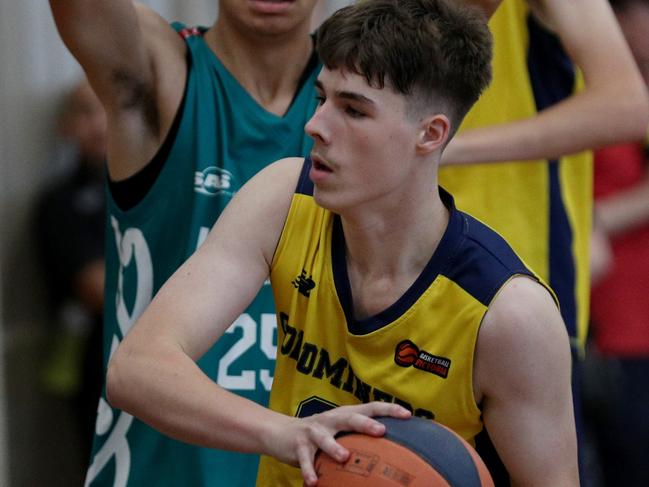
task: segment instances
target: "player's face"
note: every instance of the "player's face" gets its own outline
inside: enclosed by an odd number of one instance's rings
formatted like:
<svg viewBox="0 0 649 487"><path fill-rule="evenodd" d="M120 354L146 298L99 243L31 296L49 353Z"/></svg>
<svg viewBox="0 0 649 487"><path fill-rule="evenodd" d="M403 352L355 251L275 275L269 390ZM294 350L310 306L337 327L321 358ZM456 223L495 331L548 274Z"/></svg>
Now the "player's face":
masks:
<svg viewBox="0 0 649 487"><path fill-rule="evenodd" d="M320 103L315 113L304 129L314 140L312 152L313 167L310 176L315 185L315 199L321 206L336 211L360 207L367 203L384 202L388 205L404 197L417 179L416 173L418 168L417 139L419 132L419 122L408 117L406 111L406 98L387 86L382 89L370 87L364 77L340 70L330 70L323 68L316 83Z"/></svg>
<svg viewBox="0 0 649 487"><path fill-rule="evenodd" d="M308 28L313 10L318 0L219 0L219 15L240 29L251 30L259 34L268 35L282 35L303 27Z"/></svg>

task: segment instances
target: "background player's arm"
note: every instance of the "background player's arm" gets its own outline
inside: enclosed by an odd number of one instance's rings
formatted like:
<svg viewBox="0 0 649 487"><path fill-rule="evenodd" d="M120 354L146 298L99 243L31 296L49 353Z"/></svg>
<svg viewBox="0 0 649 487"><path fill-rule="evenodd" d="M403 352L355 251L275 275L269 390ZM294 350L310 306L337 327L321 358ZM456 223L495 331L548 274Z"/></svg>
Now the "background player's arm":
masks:
<svg viewBox="0 0 649 487"><path fill-rule="evenodd" d="M607 0L528 0L534 13L541 22L557 34L570 57L584 75L585 87L583 91L527 119L460 132L448 146L443 157L443 164L470 163L553 158L587 149L592 149L622 141L642 139L649 121L649 102L644 84Z"/></svg>
<svg viewBox="0 0 649 487"><path fill-rule="evenodd" d="M187 262L181 266L159 292L116 351L109 365L107 381L107 398L112 405L133 414L162 432L180 440L213 448L268 454L284 462L302 467L304 478L310 484L316 479L312 460L319 447L335 458L344 460L349 453L334 441L334 434L341 430L354 430L376 435L384 432L384 426L368 417L378 415L409 416L409 411L395 404L375 403L343 407L309 418L299 419L279 414L221 388L203 373L195 363L218 339L251 302L269 274L270 264L284 224L303 159L286 159L263 170L241 189L224 211L205 242Z"/></svg>
<svg viewBox="0 0 649 487"><path fill-rule="evenodd" d="M611 245L611 238L632 231L640 226L649 224L649 173L644 180L636 185L618 193L606 197L596 201L590 245L590 251L591 283L595 283L609 272L614 264L614 257Z"/></svg>
<svg viewBox="0 0 649 487"><path fill-rule="evenodd" d="M148 163L159 147L171 123L182 96L186 74L184 42L163 19L150 9L133 4L131 0L50 0L51 9L62 40L84 69L91 84L105 108L108 116L108 157L110 177L114 180L122 180L134 174Z"/></svg>
<svg viewBox="0 0 649 487"><path fill-rule="evenodd" d="M649 220L649 173L644 180L635 186L612 196L602 199L595 204L596 218L602 229L609 235L613 235L625 232L633 229L641 225L645 225Z"/></svg>
<svg viewBox="0 0 649 487"><path fill-rule="evenodd" d="M571 388L571 363L569 341L558 309L548 292L536 282L526 277L516 277L506 284L492 303L481 327L476 351L475 382L476 399L482 402L484 422L490 437L512 480L512 486L539 487L551 485L557 487L578 485L577 450Z"/></svg>

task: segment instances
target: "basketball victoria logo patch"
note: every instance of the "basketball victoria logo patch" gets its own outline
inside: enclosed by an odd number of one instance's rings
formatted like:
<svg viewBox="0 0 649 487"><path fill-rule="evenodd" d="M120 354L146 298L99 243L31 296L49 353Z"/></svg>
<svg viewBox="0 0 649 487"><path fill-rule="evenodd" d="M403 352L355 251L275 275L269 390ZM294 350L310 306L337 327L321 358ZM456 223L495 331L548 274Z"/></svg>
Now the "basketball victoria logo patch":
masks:
<svg viewBox="0 0 649 487"><path fill-rule="evenodd" d="M417 369L431 373L443 378L447 378L451 363L450 359L434 355L419 349L411 340L403 340L396 346L394 359L396 364L406 368L412 366Z"/></svg>

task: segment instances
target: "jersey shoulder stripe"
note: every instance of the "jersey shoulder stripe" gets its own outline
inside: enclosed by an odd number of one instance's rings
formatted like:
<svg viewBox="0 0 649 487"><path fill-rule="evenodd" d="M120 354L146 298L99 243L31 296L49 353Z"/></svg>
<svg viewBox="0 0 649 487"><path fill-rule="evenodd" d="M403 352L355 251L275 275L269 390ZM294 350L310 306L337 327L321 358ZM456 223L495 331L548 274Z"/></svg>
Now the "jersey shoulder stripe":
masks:
<svg viewBox="0 0 649 487"><path fill-rule="evenodd" d="M503 284L513 276L518 275L525 275L538 280L511 248L504 238L486 225L466 213L458 211L460 216L458 220L462 226L462 238L459 242L456 250L442 274L449 279L455 282L483 305L488 306Z"/></svg>
<svg viewBox="0 0 649 487"><path fill-rule="evenodd" d="M309 176L310 169L312 165L311 157L306 157L303 164L295 193L300 194L307 196L313 196L314 185Z"/></svg>

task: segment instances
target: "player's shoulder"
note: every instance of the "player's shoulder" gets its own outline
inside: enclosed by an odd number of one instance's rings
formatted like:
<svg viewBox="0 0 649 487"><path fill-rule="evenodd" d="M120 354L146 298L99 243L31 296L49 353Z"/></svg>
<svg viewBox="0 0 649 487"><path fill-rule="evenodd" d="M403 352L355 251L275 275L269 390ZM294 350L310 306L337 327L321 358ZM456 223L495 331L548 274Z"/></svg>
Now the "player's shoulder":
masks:
<svg viewBox="0 0 649 487"><path fill-rule="evenodd" d="M298 181L302 174L305 163L305 158L301 157L288 157L276 161L265 167L245 184L240 192L253 193L262 193L266 199L271 201L283 194L293 194L298 184Z"/></svg>
<svg viewBox="0 0 649 487"><path fill-rule="evenodd" d="M550 290L538 280L528 276L516 275L503 285L492 302L484 318L481 330L481 338L491 343L496 347L506 343L513 347L525 347L533 343L543 348L543 344L557 343L566 338L565 329L558 305Z"/></svg>
<svg viewBox="0 0 649 487"><path fill-rule="evenodd" d="M454 234L455 245L450 262L443 272L444 276L455 282L485 306L489 306L501 287L515 275L526 275L533 276L533 274L504 239L496 231L469 215L460 211L454 211L449 222L449 233Z"/></svg>
<svg viewBox="0 0 649 487"><path fill-rule="evenodd" d="M547 333L549 328L564 332L564 326L554 294L522 260L502 236L485 224L467 214L459 212L464 226L461 239L455 254L450 277L484 305L487 307L481 328L482 341L493 344L494 351L498 350L498 345L506 342L520 346Z"/></svg>
<svg viewBox="0 0 649 487"><path fill-rule="evenodd" d="M300 157L287 157L278 160L269 165L264 171L266 171L275 175L281 175L294 178L301 174L308 158Z"/></svg>

